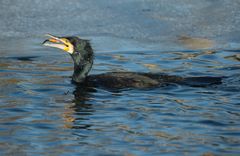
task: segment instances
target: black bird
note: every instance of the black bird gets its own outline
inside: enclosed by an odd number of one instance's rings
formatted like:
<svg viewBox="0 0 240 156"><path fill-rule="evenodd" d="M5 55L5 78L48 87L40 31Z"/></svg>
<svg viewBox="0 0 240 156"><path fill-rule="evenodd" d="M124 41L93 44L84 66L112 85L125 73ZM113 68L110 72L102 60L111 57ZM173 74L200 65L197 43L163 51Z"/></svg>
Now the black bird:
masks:
<svg viewBox="0 0 240 156"><path fill-rule="evenodd" d="M112 89L137 88L149 88L161 86L167 84L175 83L188 85L198 87L202 87L214 84L221 84L221 77L189 77L185 78L181 77L162 74L149 73L129 72L110 72L97 75L88 75L88 74L92 67L94 58L94 53L90 43L88 40L81 39L77 37L73 36L67 37L59 37L48 34L46 35L51 38L44 41L43 45L56 48L61 49L69 53L73 59L74 65L74 72L72 78L73 82L77 83L79 85L98 87L102 87Z"/></svg>

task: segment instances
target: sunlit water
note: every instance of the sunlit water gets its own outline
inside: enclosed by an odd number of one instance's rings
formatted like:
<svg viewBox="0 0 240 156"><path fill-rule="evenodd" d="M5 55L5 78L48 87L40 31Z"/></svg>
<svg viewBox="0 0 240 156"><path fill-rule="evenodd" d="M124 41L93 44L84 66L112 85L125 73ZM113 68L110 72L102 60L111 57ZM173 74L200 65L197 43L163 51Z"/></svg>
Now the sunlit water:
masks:
<svg viewBox="0 0 240 156"><path fill-rule="evenodd" d="M0 153L9 155L13 154L23 155L27 154L54 155L143 155L201 155L208 152L215 154L239 154L240 148L240 92L239 82L240 80L239 51L221 50L183 51L152 51L137 49L133 51L117 51L109 52L95 51L95 64L90 74L104 73L110 71L164 72L172 75L189 76L227 76L221 85L198 88L174 84L149 90L129 90L114 92L97 88L84 90L71 83L72 61L69 55L56 49L52 49L41 46L41 38L31 38L29 39L14 39L2 40L0 63L0 84L1 88L0 99Z"/></svg>

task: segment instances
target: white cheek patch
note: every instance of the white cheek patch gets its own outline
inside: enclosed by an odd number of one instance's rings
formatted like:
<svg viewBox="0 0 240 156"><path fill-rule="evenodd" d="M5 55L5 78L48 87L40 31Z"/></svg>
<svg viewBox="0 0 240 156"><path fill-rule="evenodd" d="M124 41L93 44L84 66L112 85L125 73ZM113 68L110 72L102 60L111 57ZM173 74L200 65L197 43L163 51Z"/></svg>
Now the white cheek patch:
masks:
<svg viewBox="0 0 240 156"><path fill-rule="evenodd" d="M68 51L71 55L74 51L74 47L71 45L69 45L69 50Z"/></svg>

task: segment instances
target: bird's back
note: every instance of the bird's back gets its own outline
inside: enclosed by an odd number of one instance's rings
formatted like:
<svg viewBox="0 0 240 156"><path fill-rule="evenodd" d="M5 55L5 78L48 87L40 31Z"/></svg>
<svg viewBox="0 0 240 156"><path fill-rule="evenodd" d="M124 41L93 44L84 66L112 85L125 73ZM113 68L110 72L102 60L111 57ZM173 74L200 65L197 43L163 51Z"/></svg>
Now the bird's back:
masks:
<svg viewBox="0 0 240 156"><path fill-rule="evenodd" d="M127 72L108 72L110 73L106 73L97 75L91 75L87 77L86 81L90 82L96 86L101 86L107 88L119 89L124 88L150 88L155 87L168 83L174 83L179 82L183 80L181 77L158 74L148 73Z"/></svg>

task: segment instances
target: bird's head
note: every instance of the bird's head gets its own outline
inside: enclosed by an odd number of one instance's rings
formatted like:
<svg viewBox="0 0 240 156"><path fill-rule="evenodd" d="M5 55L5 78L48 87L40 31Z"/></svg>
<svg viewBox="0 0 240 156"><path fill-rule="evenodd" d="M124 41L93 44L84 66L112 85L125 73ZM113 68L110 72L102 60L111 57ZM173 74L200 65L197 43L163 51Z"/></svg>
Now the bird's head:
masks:
<svg viewBox="0 0 240 156"><path fill-rule="evenodd" d="M42 44L45 46L57 48L65 51L71 54L73 54L75 50L75 48L74 50L75 46L74 44L75 44L72 40L77 37L60 37L54 36L50 34L46 34L46 36L50 37L49 39L45 40Z"/></svg>
<svg viewBox="0 0 240 156"><path fill-rule="evenodd" d="M89 61L87 62L92 62L93 56L93 51L91 46L88 40L80 39L80 38L75 36L65 37L59 37L49 34L45 34L50 38L43 42L44 47L45 46L57 48L69 53L72 57L75 63L79 64L80 62L84 62Z"/></svg>

